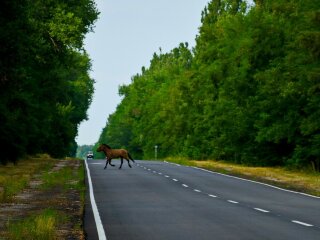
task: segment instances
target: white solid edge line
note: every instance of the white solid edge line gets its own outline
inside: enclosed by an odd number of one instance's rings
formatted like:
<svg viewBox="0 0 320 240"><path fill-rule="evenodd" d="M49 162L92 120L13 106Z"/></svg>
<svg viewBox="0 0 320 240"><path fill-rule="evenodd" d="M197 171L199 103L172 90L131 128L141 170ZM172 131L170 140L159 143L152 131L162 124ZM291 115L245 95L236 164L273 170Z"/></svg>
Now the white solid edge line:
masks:
<svg viewBox="0 0 320 240"><path fill-rule="evenodd" d="M292 222L298 224L309 227L312 227L313 225L299 221L295 220L292 220Z"/></svg>
<svg viewBox="0 0 320 240"><path fill-rule="evenodd" d="M94 194L93 193L93 189L90 172L87 162L86 158L85 161L85 165L86 165L88 181L89 185L90 199L94 217L97 229L99 240L107 240L107 238L102 224L100 216L98 210L95 200Z"/></svg>
<svg viewBox="0 0 320 240"><path fill-rule="evenodd" d="M254 183L270 187L276 189L288 192L302 195L314 198L320 199L320 197L304 193L294 191L285 189L268 184L255 181L242 178L229 175L216 172L200 168L196 167L193 166L194 169L196 169L210 173L215 174L216 174L232 178L237 179Z"/></svg>
<svg viewBox="0 0 320 240"><path fill-rule="evenodd" d="M232 178L237 179L254 183L259 184L270 187L276 189L288 192L297 194L314 198L320 199L320 197L304 193L290 190L285 189L268 184L260 182L247 179L242 178L229 175L212 171L205 169L193 166L192 167L192 168L207 172L209 173L216 174ZM165 161L164 161L165 163L172 164L172 163Z"/></svg>

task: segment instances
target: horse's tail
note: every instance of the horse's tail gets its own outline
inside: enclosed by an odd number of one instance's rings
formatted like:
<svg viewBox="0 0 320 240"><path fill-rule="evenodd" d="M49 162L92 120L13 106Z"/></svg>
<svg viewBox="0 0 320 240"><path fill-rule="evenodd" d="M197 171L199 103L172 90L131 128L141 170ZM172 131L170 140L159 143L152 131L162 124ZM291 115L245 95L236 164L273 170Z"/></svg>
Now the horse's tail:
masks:
<svg viewBox="0 0 320 240"><path fill-rule="evenodd" d="M129 153L128 151L128 155L129 159L133 161L134 163L135 161L134 160Z"/></svg>

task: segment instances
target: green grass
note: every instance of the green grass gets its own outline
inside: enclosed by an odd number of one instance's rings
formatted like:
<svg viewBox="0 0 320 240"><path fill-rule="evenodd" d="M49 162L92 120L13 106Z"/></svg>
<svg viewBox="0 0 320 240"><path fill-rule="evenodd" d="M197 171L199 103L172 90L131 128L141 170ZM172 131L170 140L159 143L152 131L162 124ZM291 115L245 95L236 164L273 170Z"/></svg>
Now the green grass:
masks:
<svg viewBox="0 0 320 240"><path fill-rule="evenodd" d="M69 167L65 167L55 172L48 172L43 174L42 177L43 185L42 183L42 188L44 189L48 189L56 187L62 187L66 190L70 188L71 183L74 178L73 173L73 169Z"/></svg>
<svg viewBox="0 0 320 240"><path fill-rule="evenodd" d="M22 220L8 223L8 233L9 239L16 240L22 240L20 239L29 240L52 240L57 239L56 232L56 226L66 221L67 217L61 213L51 209L45 209L40 213L36 215L31 216Z"/></svg>
<svg viewBox="0 0 320 240"><path fill-rule="evenodd" d="M84 179L85 177L83 164L80 164L79 168L76 172L72 167L66 166L57 171L53 172L47 172L42 175L42 179L43 183L40 188L47 190L51 188L57 187L61 187L65 190L72 189L80 190L82 194L83 191L84 193L85 187ZM75 161L73 160L68 160L71 161Z"/></svg>
<svg viewBox="0 0 320 240"><path fill-rule="evenodd" d="M38 209L46 209L42 211L36 210L26 211L24 217L20 219L15 218L14 216L8 217L8 221L5 229L1 233L0 240L2 236L6 239L22 239L26 240L30 239L59 239L61 235L60 231L57 235L57 229L60 229L62 225L66 224L70 226L72 232L80 237L83 236L82 222L77 223L73 222L77 214L83 214L85 195L85 175L83 162L82 160L78 168L74 163L79 160L73 159L67 159L59 163L59 160L50 158L46 154L41 156L24 159L18 162L18 165L9 164L5 166L0 165L0 203L15 203L16 199L13 197L29 185L30 180L39 180L43 183L37 187L37 191L50 196L51 193L59 198L53 198L48 201L40 203L42 207ZM72 212L67 218L66 213L62 213L61 206L68 206L73 199L77 199L78 192L80 195L80 212ZM60 170L54 171L53 165L61 166ZM63 195L75 197L71 199L62 197Z"/></svg>
<svg viewBox="0 0 320 240"><path fill-rule="evenodd" d="M76 189L80 191L80 198L82 205L83 206L84 206L85 200L85 192L86 188L85 183L85 174L84 165L83 161L82 161L77 173L78 175L78 181L76 186L75 187Z"/></svg>
<svg viewBox="0 0 320 240"><path fill-rule="evenodd" d="M8 202L12 201L12 197L19 192L21 192L29 183L34 174L40 173L41 171L45 171L53 166L54 160L50 158L46 155L40 155L37 157L32 157L19 161L17 165L10 163L4 166L0 164L0 203Z"/></svg>

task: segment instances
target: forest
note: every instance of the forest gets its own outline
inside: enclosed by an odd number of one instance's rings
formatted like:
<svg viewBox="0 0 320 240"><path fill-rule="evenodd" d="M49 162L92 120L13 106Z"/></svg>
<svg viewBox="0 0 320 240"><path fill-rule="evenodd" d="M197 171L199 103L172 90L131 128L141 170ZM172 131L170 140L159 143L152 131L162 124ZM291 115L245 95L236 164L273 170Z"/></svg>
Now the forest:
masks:
<svg viewBox="0 0 320 240"><path fill-rule="evenodd" d="M78 124L87 117L86 112L91 102L94 89L94 81L89 75L91 65L89 57L83 47L83 42L85 34L91 31L99 13L93 0L5 0L1 2L0 14L0 57L0 131L1 153L0 162L4 164L8 162L15 162L22 156L39 153L47 153L54 157L60 157L74 155L76 150L75 138L77 134Z"/></svg>
<svg viewBox="0 0 320 240"><path fill-rule="evenodd" d="M256 0L252 6L241 0L211 0L203 11L195 46L191 50L187 43L182 43L167 53L159 52L154 54L148 67L142 67L141 72L133 76L129 85L119 86L119 95L123 97L115 112L109 116L96 144L106 143L115 148L126 147L136 159L154 159L154 147L158 145L158 157L162 158L178 156L197 160L208 159L223 160L248 165L270 166L311 167L316 170L320 170L320 31L320 1L308 0Z"/></svg>

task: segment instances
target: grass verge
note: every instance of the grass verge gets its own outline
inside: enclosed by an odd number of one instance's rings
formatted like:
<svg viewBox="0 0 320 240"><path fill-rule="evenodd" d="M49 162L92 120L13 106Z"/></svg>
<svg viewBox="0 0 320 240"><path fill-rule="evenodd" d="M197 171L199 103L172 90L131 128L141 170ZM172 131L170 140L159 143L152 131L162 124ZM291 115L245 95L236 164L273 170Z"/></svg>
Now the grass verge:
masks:
<svg viewBox="0 0 320 240"><path fill-rule="evenodd" d="M85 183L84 164L82 160L76 159L67 159L63 160L53 159L46 156L40 156L19 161L18 165L14 165L0 166L0 239L72 239L84 239L84 235L82 226L85 196Z"/></svg>
<svg viewBox="0 0 320 240"><path fill-rule="evenodd" d="M280 187L313 195L320 196L320 173L314 172L310 170L300 169L289 169L282 167L253 167L230 163L223 161L208 160L204 161L188 160L184 158L175 158L171 157L166 159L166 161L189 166L193 166L202 168L217 172L240 177L265 183L274 185Z"/></svg>
<svg viewBox="0 0 320 240"><path fill-rule="evenodd" d="M52 240L57 239L56 229L58 224L64 223L67 219L66 215L58 212L52 209L48 208L35 215L30 216L22 220L16 221L8 224L8 233L9 239L15 240L19 240L23 239L27 240L31 239L44 240Z"/></svg>
<svg viewBox="0 0 320 240"><path fill-rule="evenodd" d="M43 171L46 171L52 167L55 161L47 155L43 154L36 156L23 159L16 165L9 163L7 165L3 166L0 165L0 203L11 202L14 195L26 188L29 183L31 179L35 174L39 174Z"/></svg>

